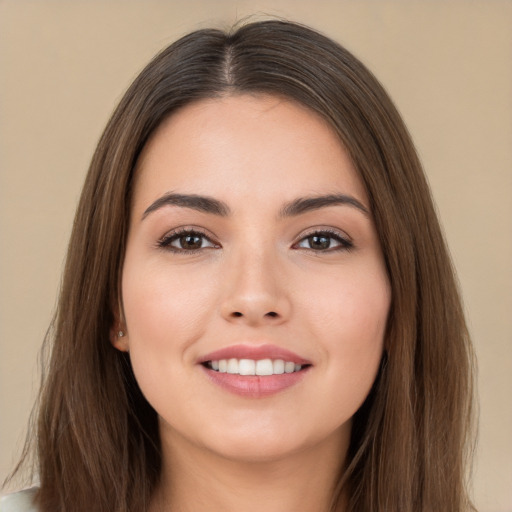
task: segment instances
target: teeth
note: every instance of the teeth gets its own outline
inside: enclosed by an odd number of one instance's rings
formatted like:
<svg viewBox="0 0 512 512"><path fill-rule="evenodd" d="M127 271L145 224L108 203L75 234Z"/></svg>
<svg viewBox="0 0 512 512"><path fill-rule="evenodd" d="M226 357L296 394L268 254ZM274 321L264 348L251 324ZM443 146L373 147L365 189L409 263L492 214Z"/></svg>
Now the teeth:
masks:
<svg viewBox="0 0 512 512"><path fill-rule="evenodd" d="M257 360L245 359L239 359L232 358L230 359L224 359L216 361L209 361L210 368L221 373L237 374L242 375L256 375L260 376L279 375L285 373L292 373L302 370L302 365L279 359L274 360L268 359Z"/></svg>
<svg viewBox="0 0 512 512"><path fill-rule="evenodd" d="M256 362L253 360L245 359L241 359L238 364L238 373L241 375L255 375L256 373Z"/></svg>
<svg viewBox="0 0 512 512"><path fill-rule="evenodd" d="M273 367L272 360L268 359L263 359L265 360L258 360L256 363L256 375L264 376L267 375L272 375L273 373Z"/></svg>
<svg viewBox="0 0 512 512"><path fill-rule="evenodd" d="M284 369L285 373L293 373L295 370L295 363L291 362L286 362L284 366Z"/></svg>
<svg viewBox="0 0 512 512"><path fill-rule="evenodd" d="M229 359L227 363L227 373L233 374L238 373L239 373L238 362L238 360L236 359Z"/></svg>
<svg viewBox="0 0 512 512"><path fill-rule="evenodd" d="M273 374L282 374L284 373L285 363L283 360L276 360L274 361L273 362ZM299 367L300 370L300 365L298 365Z"/></svg>

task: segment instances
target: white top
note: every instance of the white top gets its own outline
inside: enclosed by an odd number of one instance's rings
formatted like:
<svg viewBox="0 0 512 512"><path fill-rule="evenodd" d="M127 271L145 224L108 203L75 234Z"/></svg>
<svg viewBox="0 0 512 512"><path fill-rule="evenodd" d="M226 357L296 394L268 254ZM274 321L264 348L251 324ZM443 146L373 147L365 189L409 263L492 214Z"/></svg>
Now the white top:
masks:
<svg viewBox="0 0 512 512"><path fill-rule="evenodd" d="M0 512L37 512L38 510L33 502L33 498L38 488L34 487L22 491L7 495L0 499Z"/></svg>

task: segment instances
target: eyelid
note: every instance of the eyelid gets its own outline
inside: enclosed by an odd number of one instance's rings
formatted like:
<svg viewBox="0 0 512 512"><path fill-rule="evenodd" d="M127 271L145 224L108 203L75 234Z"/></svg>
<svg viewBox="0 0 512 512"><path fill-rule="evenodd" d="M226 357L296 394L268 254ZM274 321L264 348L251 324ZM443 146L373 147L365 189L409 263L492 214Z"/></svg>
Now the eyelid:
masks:
<svg viewBox="0 0 512 512"><path fill-rule="evenodd" d="M344 231L338 228L335 228L331 226L325 226L321 225L319 226L315 226L308 228L299 234L296 238L298 240L316 234L322 233L326 233L334 235L344 239L348 242L352 242L352 238Z"/></svg>
<svg viewBox="0 0 512 512"><path fill-rule="evenodd" d="M168 231L161 237L157 240L156 245L157 248L167 251L184 254L186 253L191 254L201 250L220 247L220 244L216 241L216 237L205 229L197 226L186 225L174 228ZM209 247L194 249L181 249L171 246L170 244L174 239L187 234L196 234L201 236L208 240L214 247Z"/></svg>
<svg viewBox="0 0 512 512"><path fill-rule="evenodd" d="M298 235L295 242L293 243L292 248L300 249L298 244L309 237L316 235L326 235L337 240L340 245L333 248L330 248L323 251L314 249L302 248L304 250L308 250L316 253L325 252L332 252L344 250L350 250L354 248L354 244L352 238L345 232L335 228L318 226L316 227L310 228Z"/></svg>
<svg viewBox="0 0 512 512"><path fill-rule="evenodd" d="M184 254L192 254L207 249L218 248L222 247L214 235L204 228L196 226L187 225L174 228L168 231L156 241L156 247L161 250ZM333 252L353 249L354 245L351 237L345 232L337 228L320 226L316 226L307 229L298 235L291 248L296 250L300 249L316 253L327 252ZM174 247L170 244L175 240L184 235L193 234L202 236L211 243L213 247L202 247L195 249L186 249ZM324 235L334 239L339 243L334 247L330 247L324 250L301 247L297 247L301 242L314 235Z"/></svg>

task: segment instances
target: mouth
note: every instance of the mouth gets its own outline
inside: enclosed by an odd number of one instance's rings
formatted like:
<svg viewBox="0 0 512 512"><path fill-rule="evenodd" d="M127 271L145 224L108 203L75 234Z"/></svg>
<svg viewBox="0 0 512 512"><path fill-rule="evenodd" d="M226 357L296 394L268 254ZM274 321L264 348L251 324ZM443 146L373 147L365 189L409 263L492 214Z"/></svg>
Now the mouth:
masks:
<svg viewBox="0 0 512 512"><path fill-rule="evenodd" d="M283 391L293 386L302 380L313 366L311 362L285 349L269 345L256 346L248 345L237 345L216 351L202 358L198 362L203 368L209 380L223 389L245 398L263 398Z"/></svg>
<svg viewBox="0 0 512 512"><path fill-rule="evenodd" d="M204 367L215 372L246 376L267 376L289 374L298 372L310 366L310 364L299 364L292 361L288 361L281 359L271 359L269 358L256 360L254 359L243 359L232 358L226 359L210 360L202 363Z"/></svg>

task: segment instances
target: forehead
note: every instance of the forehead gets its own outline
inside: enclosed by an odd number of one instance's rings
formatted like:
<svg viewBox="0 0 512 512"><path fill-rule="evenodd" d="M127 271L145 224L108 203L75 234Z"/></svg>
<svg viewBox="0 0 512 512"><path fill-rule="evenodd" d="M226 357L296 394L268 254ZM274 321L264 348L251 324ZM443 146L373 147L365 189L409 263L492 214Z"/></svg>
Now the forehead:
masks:
<svg viewBox="0 0 512 512"><path fill-rule="evenodd" d="M136 168L135 193L135 208L142 208L160 195L171 191L213 195L229 202L286 200L302 195L343 192L352 194L366 203L365 189L336 133L318 114L295 102L273 96L244 94L203 100L190 104L168 117L159 127L144 148Z"/></svg>

